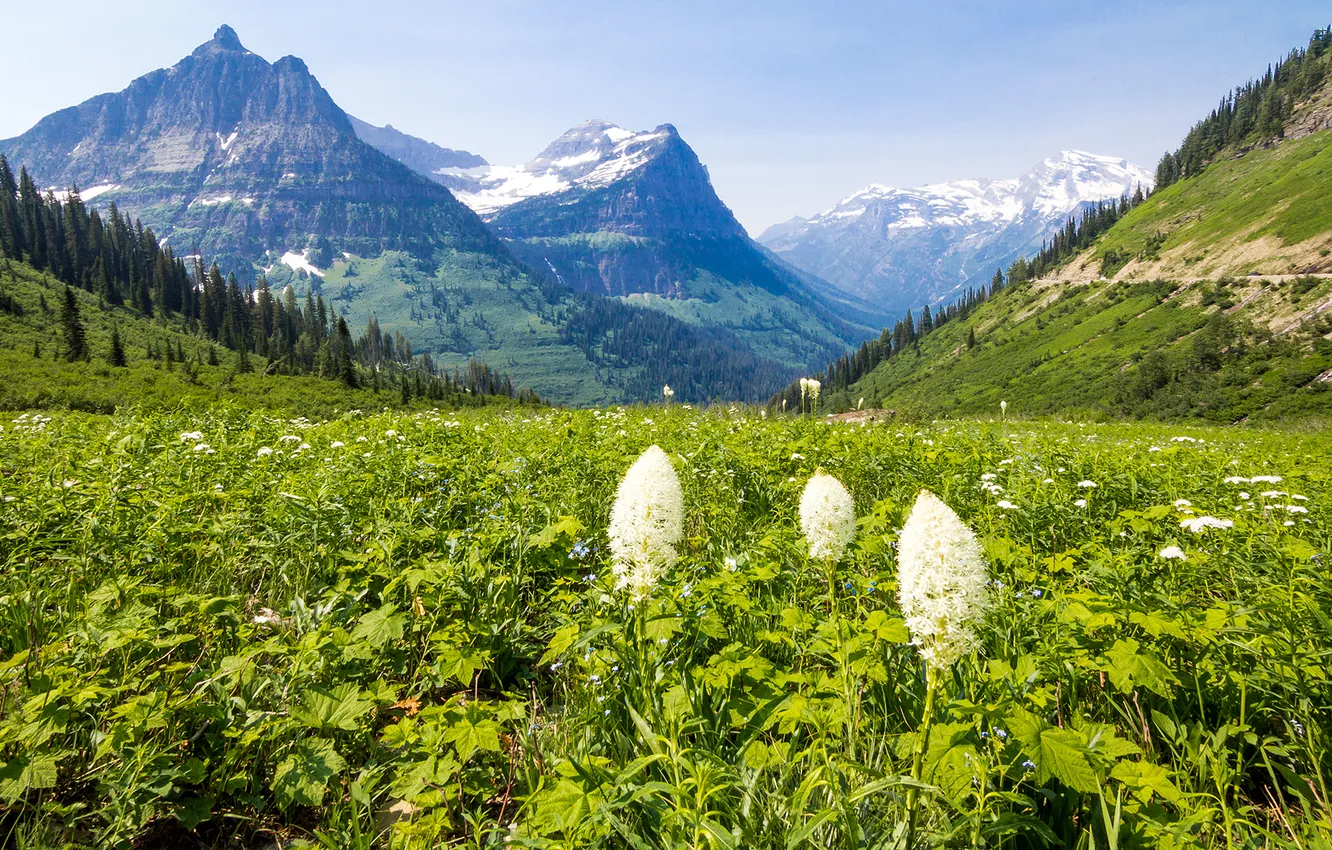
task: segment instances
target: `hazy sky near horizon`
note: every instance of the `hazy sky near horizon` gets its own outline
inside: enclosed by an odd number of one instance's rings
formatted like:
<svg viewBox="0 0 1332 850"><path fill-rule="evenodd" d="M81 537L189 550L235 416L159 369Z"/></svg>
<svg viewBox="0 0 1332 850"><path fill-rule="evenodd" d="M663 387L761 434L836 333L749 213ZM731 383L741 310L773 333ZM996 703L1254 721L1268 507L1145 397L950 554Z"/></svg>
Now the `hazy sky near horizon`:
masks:
<svg viewBox="0 0 1332 850"><path fill-rule="evenodd" d="M1149 169L1230 87L1246 81L1332 20L1332 6L1312 0L1108 0L1091 4L1054 0L936 0L930 3L665 0L638 2L515 0L368 3L253 0L136 0L131 4L68 0L58 3L15 2L1 13L6 27L6 96L0 103L0 139L22 133L43 116L102 92L123 89L134 77L175 63L227 22L248 48L271 61L289 53L301 57L340 106L356 116L506 164L527 161L564 130L588 118L602 118L635 130L672 122L707 165L719 194L752 233L796 215L811 215L868 183L911 186L966 177L1014 177L1059 149L1077 149L1128 158Z"/></svg>

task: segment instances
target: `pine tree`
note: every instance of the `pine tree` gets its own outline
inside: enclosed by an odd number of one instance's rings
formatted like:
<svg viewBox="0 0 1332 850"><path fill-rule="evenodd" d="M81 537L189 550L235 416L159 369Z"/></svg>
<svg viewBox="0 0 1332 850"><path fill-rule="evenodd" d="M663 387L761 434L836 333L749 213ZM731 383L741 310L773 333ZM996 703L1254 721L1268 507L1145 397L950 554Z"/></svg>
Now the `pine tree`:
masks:
<svg viewBox="0 0 1332 850"><path fill-rule="evenodd" d="M110 350L108 360L111 366L122 367L126 365L126 357L121 338L118 330L118 326L113 325L110 342Z"/></svg>
<svg viewBox="0 0 1332 850"><path fill-rule="evenodd" d="M356 388L358 384L352 357L352 342L345 318L339 317L337 327L338 349L338 371L339 377L344 386L348 388Z"/></svg>
<svg viewBox="0 0 1332 850"><path fill-rule="evenodd" d="M976 339L975 335L974 328L969 328L968 332L967 345L967 349L973 349L976 344Z"/></svg>
<svg viewBox="0 0 1332 850"><path fill-rule="evenodd" d="M65 357L67 361L72 362L83 360L87 358L86 336L79 312L77 301L73 291L70 287L65 285L62 306L62 323L65 345Z"/></svg>

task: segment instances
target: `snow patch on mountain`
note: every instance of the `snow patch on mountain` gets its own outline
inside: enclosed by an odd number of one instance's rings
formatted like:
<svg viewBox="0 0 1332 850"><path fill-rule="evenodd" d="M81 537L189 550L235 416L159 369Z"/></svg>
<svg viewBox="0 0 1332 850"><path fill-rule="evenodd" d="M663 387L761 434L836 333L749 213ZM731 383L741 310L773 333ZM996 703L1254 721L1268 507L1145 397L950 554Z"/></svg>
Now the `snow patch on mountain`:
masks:
<svg viewBox="0 0 1332 850"><path fill-rule="evenodd" d="M79 190L79 194L81 199L86 202L91 200L101 195L117 190L122 187L118 184L100 184L84 189ZM47 190L63 203L68 200L71 193L68 189L64 189L52 187Z"/></svg>
<svg viewBox="0 0 1332 850"><path fill-rule="evenodd" d="M483 166L472 168L443 168L434 172L447 178L457 197L480 215L485 216L530 197L556 194L576 189L594 189L608 186L628 176L648 163L671 135L668 129L634 132L603 121L592 120L571 129L553 142L533 160L518 166Z"/></svg>
<svg viewBox="0 0 1332 850"><path fill-rule="evenodd" d="M304 270L309 274L323 278L326 272L314 266L308 259L308 250L298 254L290 251L284 253L280 260L281 264L286 265L294 271ZM273 267L269 267L269 271Z"/></svg>

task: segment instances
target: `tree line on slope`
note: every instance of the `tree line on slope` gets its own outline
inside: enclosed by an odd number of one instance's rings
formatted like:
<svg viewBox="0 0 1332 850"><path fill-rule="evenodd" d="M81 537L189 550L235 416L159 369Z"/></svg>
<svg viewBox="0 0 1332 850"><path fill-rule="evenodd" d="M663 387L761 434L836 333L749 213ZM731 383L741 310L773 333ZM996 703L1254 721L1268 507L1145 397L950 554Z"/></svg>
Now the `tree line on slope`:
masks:
<svg viewBox="0 0 1332 850"><path fill-rule="evenodd" d="M845 390L868 374L880 364L909 350L919 357L919 341L944 325L964 318L1007 286L1002 270L997 270L990 285L968 288L961 297L949 304L932 312L929 305L924 305L918 318L910 311L890 328L885 328L878 338L864 342L855 352L842 355L831 362L826 370L813 376L827 390ZM770 400L770 405L793 410L800 410L801 390L799 381L794 381ZM974 329L968 329L968 348L976 344Z"/></svg>
<svg viewBox="0 0 1332 850"><path fill-rule="evenodd" d="M250 356L266 358L268 374L316 375L340 381L347 387L397 388L406 400L415 395L442 401L464 391L478 396L501 395L534 403L539 400L533 391L517 388L509 377L475 361L464 370L441 370L428 355L414 356L409 341L399 333L384 334L372 316L365 333L354 339L344 318L329 310L323 298L306 289L303 309L290 286L276 298L261 275L257 287L241 287L233 273L224 278L215 263L207 272L197 255L190 264L159 243L154 232L110 205L105 220L97 209L84 205L76 186L61 199L51 192L41 193L23 167L17 180L4 156L0 154L0 255L21 261L63 283L90 292L107 308L127 307L141 317L177 321L194 334L237 353L236 368L243 373L254 368ZM89 353L77 344L78 307L68 296L61 299L66 360L84 359ZM3 299L1 306L13 310L13 299Z"/></svg>
<svg viewBox="0 0 1332 850"><path fill-rule="evenodd" d="M1199 174L1223 149L1245 147L1282 135L1285 123L1292 116L1295 106L1320 89L1328 75L1327 61L1321 61L1332 49L1332 26L1315 31L1306 48L1293 50L1285 59L1270 66L1261 78L1252 80L1226 94L1215 109L1192 128L1178 149L1163 156L1156 171L1156 188L1161 189L1179 180Z"/></svg>

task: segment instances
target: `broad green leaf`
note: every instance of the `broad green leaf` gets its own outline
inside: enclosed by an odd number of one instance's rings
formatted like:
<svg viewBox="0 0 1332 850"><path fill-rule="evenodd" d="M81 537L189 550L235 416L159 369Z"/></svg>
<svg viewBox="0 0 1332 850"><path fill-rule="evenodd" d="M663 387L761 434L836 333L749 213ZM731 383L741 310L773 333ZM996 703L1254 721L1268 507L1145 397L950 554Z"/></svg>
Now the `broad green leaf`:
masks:
<svg viewBox="0 0 1332 850"><path fill-rule="evenodd" d="M330 782L346 769L346 762L337 752L332 742L324 739L307 739L299 742L291 753L275 769L272 785L279 807L285 810L293 805L317 806L322 802Z"/></svg>
<svg viewBox="0 0 1332 850"><path fill-rule="evenodd" d="M381 648L390 641L402 639L407 616L397 613L396 607L390 602L362 617L352 634L352 639L364 641L376 648Z"/></svg>
<svg viewBox="0 0 1332 850"><path fill-rule="evenodd" d="M0 799L10 803L17 802L28 791L56 787L58 777L57 762L58 756L48 755L34 758L19 757L0 767Z"/></svg>
<svg viewBox="0 0 1332 850"><path fill-rule="evenodd" d="M479 750L494 752L499 752L501 748L499 738L500 726L492 719L474 705L469 705L466 710L451 718L443 739L453 744L460 760L464 762L474 753Z"/></svg>
<svg viewBox="0 0 1332 850"><path fill-rule="evenodd" d="M338 729L353 731L357 729L357 721L373 707L373 703L362 698L355 683L347 683L338 686L331 691L311 690L302 697L302 705L292 710L292 718L308 727L321 730Z"/></svg>
<svg viewBox="0 0 1332 850"><path fill-rule="evenodd" d="M1157 794L1169 802L1178 803L1182 798L1182 793L1170 780L1168 771L1165 767L1144 761L1120 761L1112 771L1110 777L1124 783L1135 796L1145 803L1150 801L1153 795Z"/></svg>
<svg viewBox="0 0 1332 850"><path fill-rule="evenodd" d="M1072 789L1086 793L1095 793L1097 789L1097 779L1095 771L1090 763L1082 736L1073 730L1050 728L1040 733L1041 744L1039 752L1033 759L1041 775L1054 777Z"/></svg>
<svg viewBox="0 0 1332 850"><path fill-rule="evenodd" d="M1136 639L1119 639L1106 654L1103 669L1118 690L1127 693L1137 686L1143 686L1165 697L1171 696L1170 687L1179 682L1173 673L1154 655L1147 651L1139 652L1140 646Z"/></svg>

